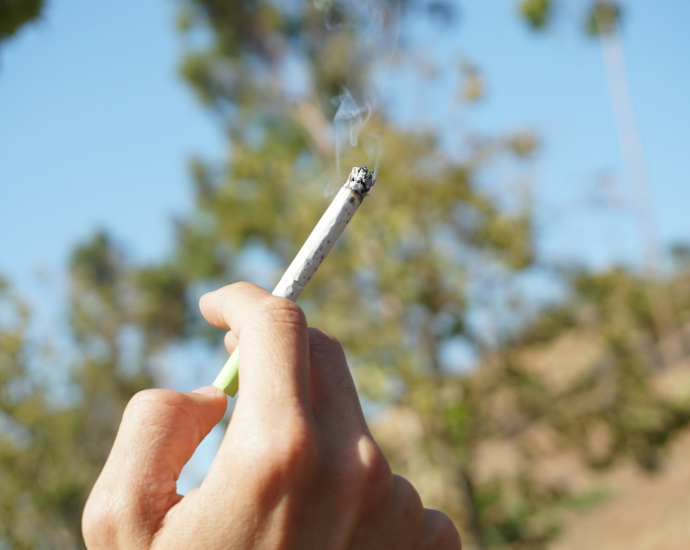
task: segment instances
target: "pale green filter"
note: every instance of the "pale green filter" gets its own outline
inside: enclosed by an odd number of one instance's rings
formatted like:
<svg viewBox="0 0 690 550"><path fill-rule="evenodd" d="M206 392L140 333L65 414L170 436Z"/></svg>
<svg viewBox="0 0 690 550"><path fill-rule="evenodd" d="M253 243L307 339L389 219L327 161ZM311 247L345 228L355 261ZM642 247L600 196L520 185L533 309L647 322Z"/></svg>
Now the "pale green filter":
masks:
<svg viewBox="0 0 690 550"><path fill-rule="evenodd" d="M239 346L237 346L215 380L213 386L221 390L233 398L237 394L239 387L239 380L238 376L239 370Z"/></svg>

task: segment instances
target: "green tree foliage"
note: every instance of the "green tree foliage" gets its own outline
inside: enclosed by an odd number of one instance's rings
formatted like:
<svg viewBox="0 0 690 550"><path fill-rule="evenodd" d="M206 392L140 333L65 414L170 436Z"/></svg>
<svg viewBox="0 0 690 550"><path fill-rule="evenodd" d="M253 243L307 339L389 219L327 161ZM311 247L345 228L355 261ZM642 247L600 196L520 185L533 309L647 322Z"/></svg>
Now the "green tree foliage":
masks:
<svg viewBox="0 0 690 550"><path fill-rule="evenodd" d="M28 307L11 290L8 285L3 285L0 291L0 413L0 506L0 543L16 549L51 548L69 549L78 545L78 536L73 526L79 522L84 494L93 480L101 456L81 461L79 445L94 444L86 439L91 431L88 419L81 410L56 408L51 401L49 388L37 382L39 371L42 375L49 366L44 364L32 365L31 359L38 356L27 334L29 315Z"/></svg>
<svg viewBox="0 0 690 550"><path fill-rule="evenodd" d="M552 5L551 0L523 0L520 5L520 10L521 14L525 19L533 28L538 29L545 27L548 22L551 15Z"/></svg>
<svg viewBox="0 0 690 550"><path fill-rule="evenodd" d="M82 547L79 525L85 500L104 463L115 435L124 406L133 393L154 383L142 361L129 359L122 336L131 319L129 284L124 282L124 266L115 248L105 235L99 233L89 242L76 249L71 262L71 300L72 352L67 357L33 341L29 334L30 310L5 282L0 285L0 519L0 546L19 550L45 548L65 550Z"/></svg>
<svg viewBox="0 0 690 550"><path fill-rule="evenodd" d="M0 44L4 41L16 35L19 30L26 25L36 21L40 18L46 6L45 0L3 0L0 3Z"/></svg>
<svg viewBox="0 0 690 550"><path fill-rule="evenodd" d="M539 320L520 337L523 344L531 342L536 328L550 326L548 339L553 340L565 330L573 330L585 323L598 336L601 357L571 390L569 395L549 409L560 432L565 434L592 467L604 467L630 456L644 469L655 470L661 465L664 446L676 433L690 422L690 403L685 395L676 396L660 395L652 386L652 378L663 366L659 344L655 343L655 330L649 301L648 282L622 269L595 274L578 271L570 274L573 295L570 300L542 313ZM606 449L601 449L594 455L588 442L591 427L598 423L608 431ZM678 312L687 311L687 294L676 292ZM681 278L673 278L674 286L683 282ZM588 407L576 406L586 400Z"/></svg>
<svg viewBox="0 0 690 550"><path fill-rule="evenodd" d="M585 28L587 35L595 37L610 34L620 22L621 14L621 8L617 2L609 1L596 1L591 6L586 23Z"/></svg>
<svg viewBox="0 0 690 550"><path fill-rule="evenodd" d="M619 2L606 0L594 0L589 2L583 24L584 31L588 36L597 37L611 33L620 22L622 10ZM549 23L559 2L550 0L523 0L520 4L520 14L532 29L543 30Z"/></svg>

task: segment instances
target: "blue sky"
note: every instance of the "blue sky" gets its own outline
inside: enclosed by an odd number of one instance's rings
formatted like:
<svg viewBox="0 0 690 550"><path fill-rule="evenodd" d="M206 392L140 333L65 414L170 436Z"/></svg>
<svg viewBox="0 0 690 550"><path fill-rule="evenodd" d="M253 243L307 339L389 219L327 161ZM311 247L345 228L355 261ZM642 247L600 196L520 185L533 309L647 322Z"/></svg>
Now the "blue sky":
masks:
<svg viewBox="0 0 690 550"><path fill-rule="evenodd" d="M73 244L101 226L112 230L134 256L145 259L163 256L170 243L172 215L185 213L191 195L186 167L192 154L219 156L224 146L220 134L176 75L181 46L174 31L172 3L123 1L115 3L96 3L85 0L59 1L52 1L44 23L26 31L2 51L0 74L0 266L1 271L23 282L38 268L60 271Z"/></svg>
<svg viewBox="0 0 690 550"><path fill-rule="evenodd" d="M543 256L581 262L600 268L617 262L638 263L639 249L636 229L629 211L596 210L585 206L601 175L607 173L624 194L628 190L598 43L584 36L578 19L582 14L576 9L558 12L553 26L544 33L534 34L514 15L517 2L508 1L464 2L463 23L456 35L436 37L439 65L451 67L456 51L465 54L481 69L488 88L487 99L456 118L456 125L490 134L524 128L535 129L544 144L532 173L540 232L539 245ZM662 244L690 239L690 226L686 223L685 206L690 199L690 181L683 161L690 156L690 142L684 134L690 119L690 64L685 60L690 47L687 23L690 19L690 3L678 1L649 2L628 0L625 4L624 43L628 72L653 192L653 208ZM435 90L408 102L408 116L418 124L431 118L440 125L448 120L448 110L438 106L451 104L454 91L451 76L445 90ZM421 42L428 39L428 33L420 32ZM500 178L501 174L488 174L487 179Z"/></svg>

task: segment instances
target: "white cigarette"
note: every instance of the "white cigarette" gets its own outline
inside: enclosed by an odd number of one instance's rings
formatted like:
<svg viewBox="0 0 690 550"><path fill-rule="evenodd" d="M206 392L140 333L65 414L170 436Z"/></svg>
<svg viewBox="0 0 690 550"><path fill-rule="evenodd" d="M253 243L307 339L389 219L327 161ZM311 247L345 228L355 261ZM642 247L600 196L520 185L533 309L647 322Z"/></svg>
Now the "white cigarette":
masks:
<svg viewBox="0 0 690 550"><path fill-rule="evenodd" d="M273 291L273 295L286 298L294 302L298 299L305 287L334 245L375 183L374 173L369 171L367 167L355 167L338 193ZM214 386L222 390L229 395L234 396L238 389L239 349L238 345L214 382Z"/></svg>
<svg viewBox="0 0 690 550"><path fill-rule="evenodd" d="M305 287L348 224L373 185L375 181L366 167L353 169L347 181L340 190L275 288L272 294L294 301L298 299Z"/></svg>

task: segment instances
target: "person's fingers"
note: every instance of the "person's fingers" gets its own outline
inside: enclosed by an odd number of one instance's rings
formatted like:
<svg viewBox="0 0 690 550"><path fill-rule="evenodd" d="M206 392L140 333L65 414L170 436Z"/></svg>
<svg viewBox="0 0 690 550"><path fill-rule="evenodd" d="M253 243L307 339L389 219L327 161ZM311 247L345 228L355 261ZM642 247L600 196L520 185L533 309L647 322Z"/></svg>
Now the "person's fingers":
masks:
<svg viewBox="0 0 690 550"><path fill-rule="evenodd" d="M274 296L258 286L247 283L236 283L202 296L200 306L203 315L212 325L231 330L240 343L240 395L235 410L237 415L246 406L250 407L254 416L259 416L271 422L285 418L286 413L311 414L309 394L309 357L306 319L301 309L289 300Z"/></svg>
<svg viewBox="0 0 690 550"><path fill-rule="evenodd" d="M346 359L342 346L333 336L314 328L309 328L310 367L312 408L317 421L330 434L334 437L342 439L348 434L359 435L368 431L355 386Z"/></svg>
<svg viewBox="0 0 690 550"><path fill-rule="evenodd" d="M450 518L445 514L439 511L430 509L424 509L424 532L421 544L418 550L462 550L461 540L458 531Z"/></svg>
<svg viewBox="0 0 690 550"><path fill-rule="evenodd" d="M390 517L387 527L390 531L390 540L394 541L391 547L417 549L419 545L424 524L424 510L420 496L412 484L405 478L394 474L393 479L391 503L389 509ZM416 534L412 540L409 536L410 532Z"/></svg>
<svg viewBox="0 0 690 550"><path fill-rule="evenodd" d="M237 346L239 342L237 338L232 331L227 331L224 338L224 343L228 353L232 354Z"/></svg>
<svg viewBox="0 0 690 550"><path fill-rule="evenodd" d="M135 395L127 406L111 453L86 505L83 521L84 533L88 546L95 548L134 548L146 547L168 510L181 499L176 490L176 482L183 467L191 457L200 442L221 419L226 409L227 401L225 394L212 386L187 394L166 390L145 390Z"/></svg>

